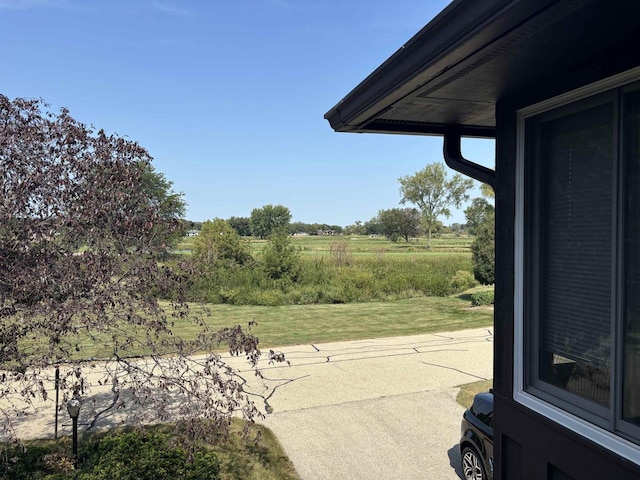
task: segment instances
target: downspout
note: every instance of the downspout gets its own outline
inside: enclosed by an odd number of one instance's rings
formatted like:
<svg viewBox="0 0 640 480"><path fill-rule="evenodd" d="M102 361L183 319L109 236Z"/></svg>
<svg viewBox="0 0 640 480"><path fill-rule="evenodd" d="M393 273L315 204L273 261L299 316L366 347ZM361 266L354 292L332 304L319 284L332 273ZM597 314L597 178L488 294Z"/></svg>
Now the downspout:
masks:
<svg viewBox="0 0 640 480"><path fill-rule="evenodd" d="M444 135L444 142L443 151L446 164L451 168L480 182L485 183L492 187L495 192L495 171L468 160L463 157L461 151L461 135L458 133L448 133Z"/></svg>

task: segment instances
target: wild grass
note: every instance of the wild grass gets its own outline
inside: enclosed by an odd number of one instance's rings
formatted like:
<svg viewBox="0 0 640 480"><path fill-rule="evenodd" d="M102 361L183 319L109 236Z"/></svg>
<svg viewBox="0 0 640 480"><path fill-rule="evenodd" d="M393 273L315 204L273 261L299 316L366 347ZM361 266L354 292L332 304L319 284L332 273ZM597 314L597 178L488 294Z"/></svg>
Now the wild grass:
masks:
<svg viewBox="0 0 640 480"><path fill-rule="evenodd" d="M231 269L216 269L205 275L194 279L194 285L191 291L191 300L236 305L261 305L268 306L347 303L356 302L387 301L424 296L445 296L463 291L477 284L472 275L471 255L464 253L450 253L443 255L420 255L414 254L394 255L382 254L350 257L349 261L339 266L333 257L316 255L308 257L302 256L297 274L292 278L270 279L259 267L247 266Z"/></svg>

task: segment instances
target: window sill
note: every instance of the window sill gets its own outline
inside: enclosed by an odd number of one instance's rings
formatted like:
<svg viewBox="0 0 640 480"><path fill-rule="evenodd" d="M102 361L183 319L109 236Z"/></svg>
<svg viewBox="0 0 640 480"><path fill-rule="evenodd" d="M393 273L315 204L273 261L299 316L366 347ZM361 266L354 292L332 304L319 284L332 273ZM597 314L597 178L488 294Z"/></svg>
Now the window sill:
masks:
<svg viewBox="0 0 640 480"><path fill-rule="evenodd" d="M579 435L580 435L594 442L637 465L640 465L640 446L571 414L532 395L526 392L522 391L514 394L514 400L524 406L555 422Z"/></svg>

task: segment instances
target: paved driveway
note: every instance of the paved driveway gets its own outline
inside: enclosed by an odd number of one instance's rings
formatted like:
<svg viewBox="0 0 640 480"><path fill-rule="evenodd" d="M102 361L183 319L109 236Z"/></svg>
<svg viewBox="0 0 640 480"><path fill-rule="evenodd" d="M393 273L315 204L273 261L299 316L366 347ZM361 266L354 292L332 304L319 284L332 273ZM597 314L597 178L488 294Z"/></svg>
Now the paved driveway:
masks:
<svg viewBox="0 0 640 480"><path fill-rule="evenodd" d="M460 479L458 443L462 408L455 400L459 385L492 377L493 342L492 329L475 329L457 332L294 347L283 349L292 366L267 369L264 373L276 387L269 400L274 412L264 421L278 437L302 478L306 480L437 479Z"/></svg>
<svg viewBox="0 0 640 480"><path fill-rule="evenodd" d="M455 400L459 385L492 376L493 337L490 329L476 329L457 332L283 348L290 366L262 364L264 380L248 374L246 391L254 393L258 406L265 398L274 412L263 421L278 437L303 480L324 480L459 479L459 453L457 449L462 408ZM23 438L47 436L53 433L54 406L52 390L48 402L39 402L28 417L16 419L18 433ZM98 428L107 428L127 420L123 410L111 410L100 419ZM109 404L108 386L92 388L92 401ZM226 357L228 362L238 368L247 368L240 357ZM69 425L62 425L61 433L68 433ZM103 368L98 364L96 375Z"/></svg>

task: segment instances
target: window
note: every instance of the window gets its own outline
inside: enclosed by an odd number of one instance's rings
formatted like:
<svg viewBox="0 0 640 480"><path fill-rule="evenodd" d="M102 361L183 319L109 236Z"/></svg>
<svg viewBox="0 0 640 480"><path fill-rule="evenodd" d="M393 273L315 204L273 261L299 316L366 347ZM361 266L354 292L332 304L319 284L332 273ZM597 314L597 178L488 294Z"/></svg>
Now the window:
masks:
<svg viewBox="0 0 640 480"><path fill-rule="evenodd" d="M611 88L599 87L597 93L571 96L521 111L520 150L519 222L516 250L521 273L519 288L522 302L516 315L522 371L515 385L526 398L535 398L538 405L546 405L560 422L572 416L574 425L595 425L604 432L602 439L617 437L625 445L640 444L640 84L622 85ZM631 447L637 460L638 448Z"/></svg>

